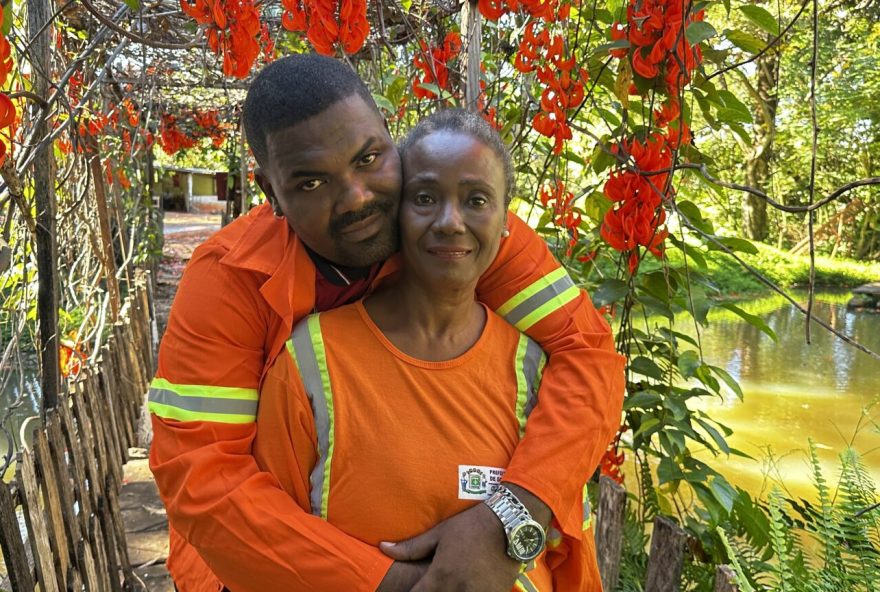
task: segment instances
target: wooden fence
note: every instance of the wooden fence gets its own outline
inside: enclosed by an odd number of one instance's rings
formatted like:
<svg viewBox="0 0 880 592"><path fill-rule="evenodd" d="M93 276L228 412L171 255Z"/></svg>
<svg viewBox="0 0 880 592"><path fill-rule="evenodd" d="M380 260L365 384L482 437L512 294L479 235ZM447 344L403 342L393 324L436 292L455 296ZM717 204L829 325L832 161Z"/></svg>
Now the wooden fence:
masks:
<svg viewBox="0 0 880 592"><path fill-rule="evenodd" d="M137 445L137 424L145 393L153 372L153 356L147 278L139 275L107 342L96 361L85 368L78 379L46 415L45 423L34 431L31 443L18 455L15 481L10 484L0 483L0 541L9 584L14 592L39 589L43 592L83 591L92 592L135 590L142 586L130 567L118 497L129 447Z"/></svg>
<svg viewBox="0 0 880 592"><path fill-rule="evenodd" d="M604 475L600 480L599 501L597 511L595 533L598 562L604 590L613 591L618 583L623 550L626 495L625 489ZM659 515L654 522L644 588L645 592L678 592L680 585L687 535L672 519ZM725 564L716 566L714 592L738 592L733 571Z"/></svg>

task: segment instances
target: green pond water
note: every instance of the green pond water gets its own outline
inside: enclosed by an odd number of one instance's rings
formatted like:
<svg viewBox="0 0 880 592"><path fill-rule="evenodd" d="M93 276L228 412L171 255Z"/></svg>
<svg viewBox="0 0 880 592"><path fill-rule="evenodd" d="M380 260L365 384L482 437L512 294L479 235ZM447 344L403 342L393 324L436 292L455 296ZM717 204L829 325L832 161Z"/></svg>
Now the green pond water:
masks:
<svg viewBox="0 0 880 592"><path fill-rule="evenodd" d="M880 483L880 360L856 349L814 324L810 344L805 341L805 316L779 296L740 303L741 308L764 319L777 335L778 342L726 310L709 317L709 326L699 328L704 358L708 363L723 367L741 384L744 394L743 402L731 391L723 398L706 399L693 405L734 430L728 441L730 445L752 456L755 460L735 456L714 458L706 451L697 454L720 470L733 483L755 494L766 494L775 482L797 497L814 498L808 461L808 438L815 442L827 480L837 483L838 456L846 447L853 446L862 456L875 483ZM845 310L849 293L818 293L813 314L875 352L880 352L880 314ZM797 294L800 305L805 306L806 294ZM676 329L694 334L682 324Z"/></svg>

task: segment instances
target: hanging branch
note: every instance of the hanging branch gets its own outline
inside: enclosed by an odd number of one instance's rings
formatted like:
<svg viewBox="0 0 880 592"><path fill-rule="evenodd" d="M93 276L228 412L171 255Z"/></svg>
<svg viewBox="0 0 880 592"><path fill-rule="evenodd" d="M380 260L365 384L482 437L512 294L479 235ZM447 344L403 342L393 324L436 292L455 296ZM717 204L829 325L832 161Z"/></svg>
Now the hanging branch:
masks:
<svg viewBox="0 0 880 592"><path fill-rule="evenodd" d="M816 82L818 55L818 0L812 0L813 11L812 18L812 52L810 64L810 103L812 136L811 151L811 165L808 195L808 205L813 205L815 194L815 188L819 131L817 118L816 97ZM811 342L811 329L810 322L814 301L815 267L814 218L814 213L810 210L808 217L809 256L810 262L807 313L807 321L805 327L805 333L807 345Z"/></svg>

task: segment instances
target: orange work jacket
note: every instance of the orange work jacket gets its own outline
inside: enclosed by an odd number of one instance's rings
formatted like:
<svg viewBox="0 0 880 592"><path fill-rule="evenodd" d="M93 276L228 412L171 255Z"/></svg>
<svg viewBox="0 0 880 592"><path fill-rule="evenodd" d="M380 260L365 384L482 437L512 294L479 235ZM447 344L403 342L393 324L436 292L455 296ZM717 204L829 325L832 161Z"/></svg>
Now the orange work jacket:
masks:
<svg viewBox="0 0 880 592"><path fill-rule="evenodd" d="M149 461L168 515L172 538L167 567L181 592L217 591L225 585L235 592L283 589L296 567L292 560L323 562L322 556L296 557L296 543L278 535L294 528L324 528L327 523L301 522L301 511L270 474L260 471L252 454L259 387L264 374L289 337L294 323L314 310L316 267L285 221L276 219L266 203L217 233L196 250L180 282L159 353L159 366L149 394L154 434ZM550 357L526 436L519 442L504 478L532 492L549 506L565 537L581 538L583 519L568 503L594 470L619 424L623 392L623 357L614 352L611 330L583 290L578 289L533 230L511 213L509 220L510 236L504 240L494 263L477 284L478 298L540 344ZM328 565L348 590L374 591L392 563L382 552L339 532L321 532L327 541L328 556L342 558ZM375 282L381 282L398 268L396 257L385 263ZM263 578L253 578L247 568L259 562Z"/></svg>

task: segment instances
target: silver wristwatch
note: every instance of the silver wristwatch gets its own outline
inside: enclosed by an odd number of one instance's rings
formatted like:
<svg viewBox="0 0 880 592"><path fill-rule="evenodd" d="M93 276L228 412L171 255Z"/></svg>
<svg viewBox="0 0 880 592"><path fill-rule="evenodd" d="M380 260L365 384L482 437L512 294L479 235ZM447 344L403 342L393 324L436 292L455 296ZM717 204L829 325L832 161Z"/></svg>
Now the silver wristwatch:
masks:
<svg viewBox="0 0 880 592"><path fill-rule="evenodd" d="M507 487L501 485L484 503L492 510L501 521L507 537L507 554L515 560L525 563L534 559L544 550L546 539L545 532L539 523L534 520L527 509Z"/></svg>

